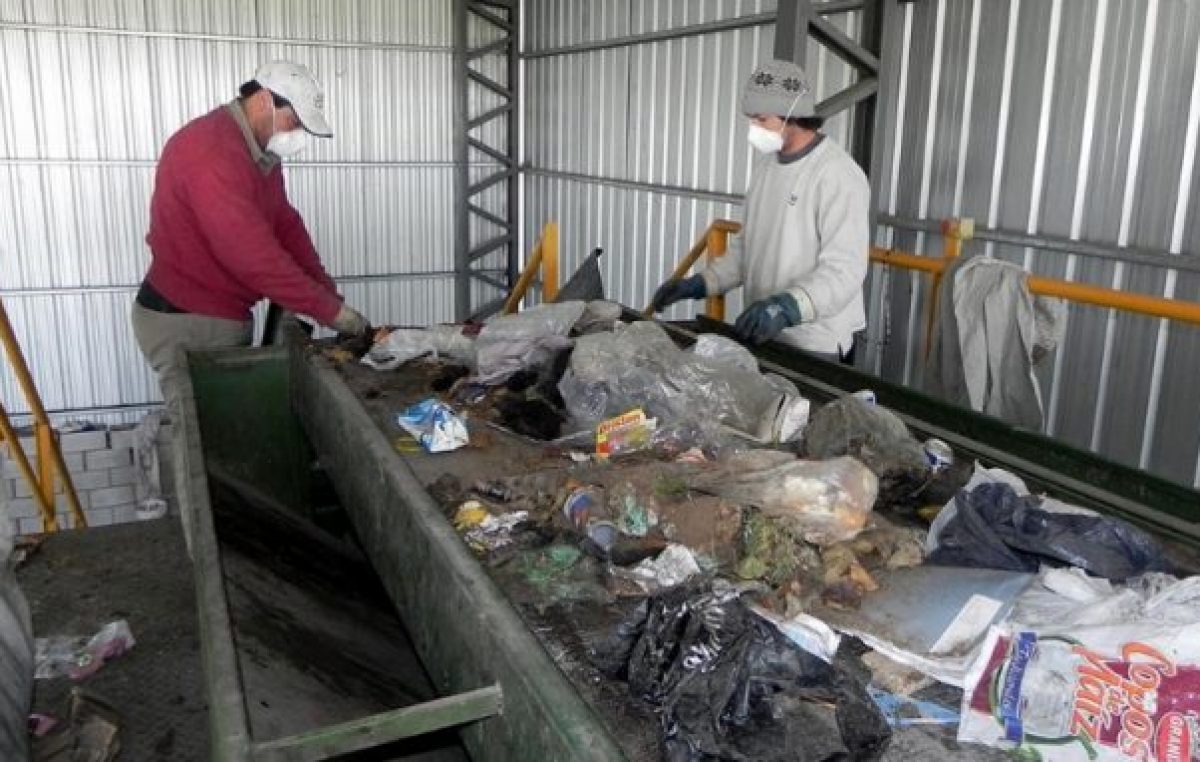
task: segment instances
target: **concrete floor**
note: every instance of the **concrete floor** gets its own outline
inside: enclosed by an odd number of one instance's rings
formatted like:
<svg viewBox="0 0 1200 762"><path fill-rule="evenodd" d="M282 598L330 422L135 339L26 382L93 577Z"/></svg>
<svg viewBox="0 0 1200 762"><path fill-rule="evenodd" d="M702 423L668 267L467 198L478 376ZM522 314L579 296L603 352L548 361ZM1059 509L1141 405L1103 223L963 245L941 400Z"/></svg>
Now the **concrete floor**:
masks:
<svg viewBox="0 0 1200 762"><path fill-rule="evenodd" d="M17 575L31 608L36 636L91 634L113 619L127 619L137 644L134 649L77 684L111 703L122 716L120 762L160 760L186 762L208 760L207 709L203 684L191 572L177 518L169 517L161 520L59 533L50 537ZM66 696L75 683L65 677L35 682L34 711L61 717Z"/></svg>

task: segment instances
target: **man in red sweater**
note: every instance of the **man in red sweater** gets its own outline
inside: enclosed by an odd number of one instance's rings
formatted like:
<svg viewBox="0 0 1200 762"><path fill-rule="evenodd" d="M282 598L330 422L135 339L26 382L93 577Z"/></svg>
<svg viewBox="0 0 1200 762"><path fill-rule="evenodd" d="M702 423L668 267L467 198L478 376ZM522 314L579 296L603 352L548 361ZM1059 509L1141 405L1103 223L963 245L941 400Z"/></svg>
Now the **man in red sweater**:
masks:
<svg viewBox="0 0 1200 762"><path fill-rule="evenodd" d="M157 374L171 413L178 415L179 383L185 371L175 362L179 348L215 348L250 344L253 328L251 306L264 297L294 312L304 314L344 334L359 335L369 328L367 320L344 302L323 266L298 211L288 201L279 160L301 150L311 135L328 138L333 133L323 113L324 94L308 68L289 62L271 62L260 67L253 80L241 86L240 97L188 123L168 140L158 164L146 238L153 259L133 306L132 323L139 347Z"/></svg>

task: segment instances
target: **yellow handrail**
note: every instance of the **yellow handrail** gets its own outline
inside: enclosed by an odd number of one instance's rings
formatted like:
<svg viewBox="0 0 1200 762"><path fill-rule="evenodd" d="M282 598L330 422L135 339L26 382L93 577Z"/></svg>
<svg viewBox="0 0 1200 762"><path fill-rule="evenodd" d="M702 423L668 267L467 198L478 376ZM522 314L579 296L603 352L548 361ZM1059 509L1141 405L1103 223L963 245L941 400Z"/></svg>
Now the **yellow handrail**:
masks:
<svg viewBox="0 0 1200 762"><path fill-rule="evenodd" d="M1025 281L1032 294L1066 299L1078 303L1119 310L1151 317L1168 319L1200 325L1200 303L1127 292L1088 284L1064 281L1030 274ZM873 262L927 273L934 276L935 288L930 301L936 302L937 286L944 271L960 253L962 242L970 239L973 226L970 220L949 220L943 223L942 230L946 240L944 255L938 258L911 254L873 246L870 257Z"/></svg>
<svg viewBox="0 0 1200 762"><path fill-rule="evenodd" d="M60 477L76 527L86 527L87 523L52 427L3 304L0 299L0 340L16 377L33 415L38 473L34 474L33 468L17 437L6 409L0 403L0 440L7 441L20 471L29 484L41 512L44 532L53 532L59 529L55 507L55 479Z"/></svg>
<svg viewBox="0 0 1200 762"><path fill-rule="evenodd" d="M558 264L559 260L559 234L557 222L548 222L544 226L541 234L533 249L524 269L506 300L502 310L503 314L511 314L517 311L519 305L540 270L542 276L543 297L546 302L552 302L557 298L559 286Z"/></svg>

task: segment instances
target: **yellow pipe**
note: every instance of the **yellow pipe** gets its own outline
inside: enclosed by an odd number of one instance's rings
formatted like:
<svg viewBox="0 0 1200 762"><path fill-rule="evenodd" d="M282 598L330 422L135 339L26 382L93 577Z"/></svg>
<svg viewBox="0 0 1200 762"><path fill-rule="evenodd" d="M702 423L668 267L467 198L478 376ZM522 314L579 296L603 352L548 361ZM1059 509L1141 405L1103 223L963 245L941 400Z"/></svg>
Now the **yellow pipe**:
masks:
<svg viewBox="0 0 1200 762"><path fill-rule="evenodd" d="M502 310L504 314L511 314L515 312L540 268L542 259L543 240L539 238L533 249L531 256L513 288L506 300Z"/></svg>
<svg viewBox="0 0 1200 762"><path fill-rule="evenodd" d="M50 428L50 422L24 357L2 301L0 299L0 343L4 348L16 377L33 415L36 424ZM76 518L78 528L86 527L86 521L56 437L51 436L44 454L39 447L39 455L48 457L58 475L62 478L64 489L72 513ZM32 480L29 484L35 493L38 488L38 483ZM14 447L20 445L14 441Z"/></svg>
<svg viewBox="0 0 1200 762"><path fill-rule="evenodd" d="M19 441L4 406L0 403L0 438L8 442L13 459L17 462L18 469L29 484L35 500L38 504L42 517L44 532L54 532L59 530L52 491L48 499L45 493L41 488L33 467Z"/></svg>
<svg viewBox="0 0 1200 762"><path fill-rule="evenodd" d="M542 260L542 278L543 298L545 302L553 302L557 299L559 288L559 243L558 226L556 222L548 222L544 228L542 242L543 255Z"/></svg>
<svg viewBox="0 0 1200 762"><path fill-rule="evenodd" d="M1061 298L1083 304L1126 311L1131 313L1200 325L1200 303L1188 301L1169 299L1120 291L1112 289L1030 275L1026 278L1030 292L1036 295ZM871 262L934 274L943 272L946 266L944 259L921 256L879 248L871 248Z"/></svg>
<svg viewBox="0 0 1200 762"><path fill-rule="evenodd" d="M1062 298L1079 303L1122 310L1136 314L1180 321L1200 325L1200 303L1195 302L1163 298L1114 290L1085 284L1068 282L1036 276L1028 276L1027 283L1032 294Z"/></svg>

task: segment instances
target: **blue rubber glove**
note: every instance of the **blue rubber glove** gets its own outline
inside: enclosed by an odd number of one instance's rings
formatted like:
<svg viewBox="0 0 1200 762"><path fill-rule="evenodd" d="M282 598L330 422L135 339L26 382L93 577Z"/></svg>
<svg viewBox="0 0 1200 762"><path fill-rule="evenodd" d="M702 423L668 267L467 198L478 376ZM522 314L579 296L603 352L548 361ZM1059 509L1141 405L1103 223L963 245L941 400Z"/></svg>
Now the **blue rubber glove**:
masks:
<svg viewBox="0 0 1200 762"><path fill-rule="evenodd" d="M697 274L688 278L682 279L671 279L660 286L654 295L652 302L653 309L658 312L679 301L687 299L693 300L703 298L707 295L707 288L702 275Z"/></svg>
<svg viewBox="0 0 1200 762"><path fill-rule="evenodd" d="M773 340L784 330L800 324L802 318L799 306L795 298L791 294L784 292L753 303L740 315L735 324L735 330L742 339L758 345Z"/></svg>

